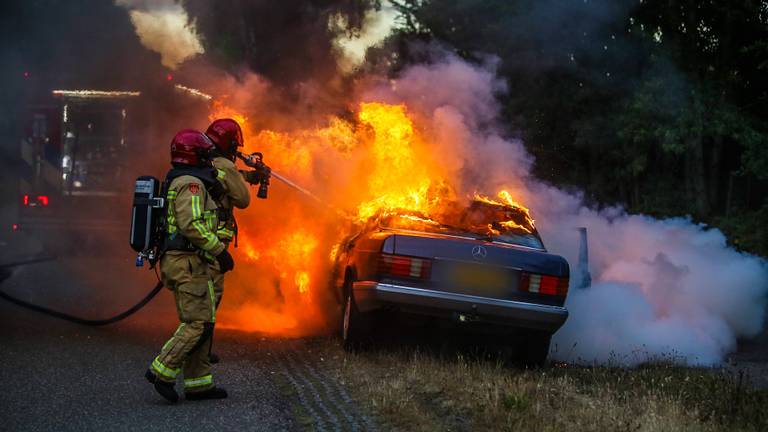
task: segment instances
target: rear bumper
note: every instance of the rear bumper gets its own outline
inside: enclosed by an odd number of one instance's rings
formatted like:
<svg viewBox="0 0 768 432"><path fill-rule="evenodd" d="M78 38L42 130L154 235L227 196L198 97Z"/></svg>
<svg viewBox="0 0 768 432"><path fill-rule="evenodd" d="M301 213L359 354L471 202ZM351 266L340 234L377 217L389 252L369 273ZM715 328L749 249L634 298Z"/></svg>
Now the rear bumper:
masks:
<svg viewBox="0 0 768 432"><path fill-rule="evenodd" d="M568 310L564 307L490 298L404 286L386 283L370 282L355 282L353 288L357 306L361 313L379 309L396 309L407 313L436 316L471 321L484 322L512 327L554 332L562 326L568 317Z"/></svg>

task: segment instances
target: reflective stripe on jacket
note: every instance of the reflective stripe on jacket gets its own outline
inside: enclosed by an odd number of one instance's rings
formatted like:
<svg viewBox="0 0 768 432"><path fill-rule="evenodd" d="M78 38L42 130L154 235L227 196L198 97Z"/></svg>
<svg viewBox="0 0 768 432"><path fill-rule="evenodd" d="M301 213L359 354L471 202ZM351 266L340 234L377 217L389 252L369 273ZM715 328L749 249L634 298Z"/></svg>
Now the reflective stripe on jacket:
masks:
<svg viewBox="0 0 768 432"><path fill-rule="evenodd" d="M218 225L217 206L201 181L193 176L184 175L174 179L169 186L167 194L168 201L167 220L167 231L169 236L182 235L195 247L213 256L219 255L225 247L216 234Z"/></svg>

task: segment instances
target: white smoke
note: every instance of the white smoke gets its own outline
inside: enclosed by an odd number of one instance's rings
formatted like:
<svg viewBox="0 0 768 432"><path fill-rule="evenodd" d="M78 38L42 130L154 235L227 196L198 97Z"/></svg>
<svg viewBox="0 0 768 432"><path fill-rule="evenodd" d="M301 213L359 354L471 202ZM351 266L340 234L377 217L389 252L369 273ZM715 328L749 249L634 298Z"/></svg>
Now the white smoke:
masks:
<svg viewBox="0 0 768 432"><path fill-rule="evenodd" d="M393 32L398 13L390 2L383 1L379 10L370 10L366 12L360 31L356 32L349 32L347 18L343 15L332 16L329 23L331 29L340 34L333 42L339 53L338 64L340 71L347 73L352 72L364 62L367 49L380 43Z"/></svg>
<svg viewBox="0 0 768 432"><path fill-rule="evenodd" d="M722 233L681 218L661 220L639 215L628 215L616 209L600 213L581 207L570 211L550 213L543 210L542 229L550 240L550 248L576 262L577 238L574 231L566 232L570 226L586 226L590 239L590 267L594 282L590 289L571 291L568 303L573 315L554 339L554 357L566 361L634 364L657 360L667 360L700 365L712 365L721 362L724 356L735 349L737 337L756 336L763 327L768 287L768 267L763 259L736 251L728 246ZM541 195L552 202L574 200L559 191L551 189Z"/></svg>
<svg viewBox="0 0 768 432"><path fill-rule="evenodd" d="M572 277L576 272L578 237L576 227L588 227L593 286L585 290L576 290L573 276L567 305L571 313L566 325L554 336L552 356L556 359L581 363L609 363L633 365L649 361L668 360L686 364L711 365L721 362L725 354L735 349L736 338L755 336L763 327L768 289L768 265L764 259L730 249L722 232L680 218L660 220L640 215L629 215L619 208L597 211L586 207L580 197L541 183L530 176L532 158L519 140L506 138L500 126L499 111L495 96L506 88L495 76L493 61L482 67L471 65L451 55L445 55L431 65L418 65L405 70L398 79L367 92L365 98L407 103L410 110L428 123L436 157L454 172L467 194L477 190L492 194L500 187L508 187L519 201L529 206L550 252L562 255L571 263Z"/></svg>
<svg viewBox="0 0 768 432"><path fill-rule="evenodd" d="M141 43L148 49L160 53L162 65L174 70L183 62L205 51L199 37L195 22L190 20L186 11L180 3L174 0L115 0L115 4L127 9Z"/></svg>

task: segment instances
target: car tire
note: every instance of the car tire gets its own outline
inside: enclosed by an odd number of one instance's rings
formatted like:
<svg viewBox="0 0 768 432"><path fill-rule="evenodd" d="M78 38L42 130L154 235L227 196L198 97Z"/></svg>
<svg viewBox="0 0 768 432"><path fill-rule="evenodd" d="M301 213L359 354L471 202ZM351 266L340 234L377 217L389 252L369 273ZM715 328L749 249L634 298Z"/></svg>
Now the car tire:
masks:
<svg viewBox="0 0 768 432"><path fill-rule="evenodd" d="M358 310L354 298L351 281L346 281L344 289L344 301L342 306L341 335L342 343L345 350L350 351L354 351L362 348L367 337L368 331L368 324L366 319Z"/></svg>
<svg viewBox="0 0 768 432"><path fill-rule="evenodd" d="M549 353L552 334L537 332L527 333L524 337L523 336L521 355L520 359L524 367L537 368L543 366L546 362Z"/></svg>

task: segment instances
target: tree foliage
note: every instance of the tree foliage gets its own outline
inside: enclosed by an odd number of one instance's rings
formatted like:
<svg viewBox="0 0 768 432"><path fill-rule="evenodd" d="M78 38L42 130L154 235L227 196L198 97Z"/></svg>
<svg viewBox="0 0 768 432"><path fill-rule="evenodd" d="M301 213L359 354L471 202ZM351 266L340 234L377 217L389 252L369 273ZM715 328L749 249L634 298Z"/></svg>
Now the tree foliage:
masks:
<svg viewBox="0 0 768 432"><path fill-rule="evenodd" d="M529 150L537 157L536 174L551 183L580 186L595 205L622 203L631 211L663 216L692 215L700 221L718 223L737 237L754 236L747 242L750 249L768 255L768 237L764 229L748 228L749 222L768 208L768 71L768 2L755 0L599 0L579 1L533 0L395 0L394 4L404 16L402 30L388 47L401 50L397 58L406 63L411 57L403 41L430 40L445 44L467 59L480 59L489 53L501 58L500 71L511 89L504 101L508 123L522 132Z"/></svg>

